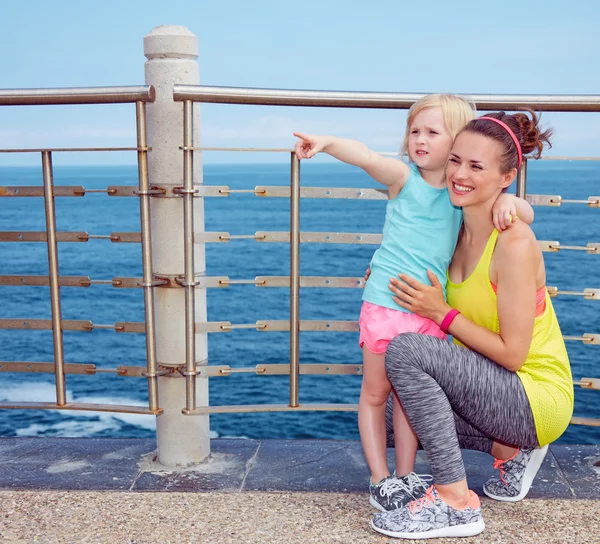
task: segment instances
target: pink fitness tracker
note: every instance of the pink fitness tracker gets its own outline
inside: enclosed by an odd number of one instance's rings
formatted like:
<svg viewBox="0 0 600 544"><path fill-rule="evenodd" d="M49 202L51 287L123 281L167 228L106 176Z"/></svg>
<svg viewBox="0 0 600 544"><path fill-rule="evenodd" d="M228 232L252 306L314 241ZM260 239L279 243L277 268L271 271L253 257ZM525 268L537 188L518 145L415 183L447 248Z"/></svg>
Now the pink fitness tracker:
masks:
<svg viewBox="0 0 600 544"><path fill-rule="evenodd" d="M460 312L459 311L455 309L451 309L446 315L442 321L440 328L443 332L447 334L448 333L448 329L455 318Z"/></svg>

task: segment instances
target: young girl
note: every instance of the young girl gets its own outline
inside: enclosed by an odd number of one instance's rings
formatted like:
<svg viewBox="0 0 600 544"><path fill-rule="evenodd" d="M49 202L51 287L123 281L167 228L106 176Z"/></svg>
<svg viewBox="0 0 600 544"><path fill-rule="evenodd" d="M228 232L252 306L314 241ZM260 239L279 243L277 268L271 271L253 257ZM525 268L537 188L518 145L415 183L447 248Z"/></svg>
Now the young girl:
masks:
<svg viewBox="0 0 600 544"><path fill-rule="evenodd" d="M397 470L391 476L386 457L385 407L392 388L385 372L385 352L390 341L402 332L416 332L446 339L448 334L432 321L418 316L399 306L393 299L388 286L391 279L402 273L428 283L427 270L432 270L444 288L445 296L446 273L455 248L462 219L462 210L451 204L445 181L445 169L454 138L475 115L467 101L457 96L436 94L426 96L415 103L409 111L402 151L409 156L409 164L373 152L360 142L329 136L317 136L294 133L299 139L294 149L299 159L308 159L322 151L344 162L360 167L374 179L388 187L389 197L381 247L375 252L370 265L371 273L364 290L360 319L360 345L363 351L363 378L359 404L358 420L362 446L371 472L370 503L376 508L383 511L395 509L425 494L428 484L413 472L418 441L394 392L394 429ZM533 219L533 210L525 201L508 194L501 194L494 207L495 226L502 231L516 215L530 223Z"/></svg>

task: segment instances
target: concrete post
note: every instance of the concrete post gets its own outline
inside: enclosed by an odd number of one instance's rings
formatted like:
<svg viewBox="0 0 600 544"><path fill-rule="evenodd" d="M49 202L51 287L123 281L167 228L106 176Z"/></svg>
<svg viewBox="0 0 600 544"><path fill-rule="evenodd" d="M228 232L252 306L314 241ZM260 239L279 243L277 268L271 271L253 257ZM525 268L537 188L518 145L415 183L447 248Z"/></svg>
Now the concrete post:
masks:
<svg viewBox="0 0 600 544"><path fill-rule="evenodd" d="M197 37L184 26L158 26L144 37L145 71L145 82L156 88L156 102L147 105L147 132L148 144L152 149L148 158L150 183L162 186L183 186L183 155L179 148L183 142L182 103L174 103L172 96L174 83L199 85L198 46ZM208 416L184 416L181 411L185 406L185 381L178 373L172 376L159 378L159 397L164 413L157 417L157 437L159 462L167 466L184 466L203 461L210 453L209 424ZM151 211L153 270L155 274L183 276L184 269L183 199L179 198L152 198ZM155 291L157 360L160 365L185 365L185 308L184 289L158 287ZM195 288L195 321L206 321L206 290ZM202 197L194 197L194 232L204 232L204 203ZM208 406L208 378L197 378L197 406ZM196 334L196 361L207 361L207 334ZM201 244L195 246L195 275L205 271L205 247ZM197 153L194 163L194 184L202 184L201 158ZM195 106L194 141L196 146L200 145L199 107Z"/></svg>

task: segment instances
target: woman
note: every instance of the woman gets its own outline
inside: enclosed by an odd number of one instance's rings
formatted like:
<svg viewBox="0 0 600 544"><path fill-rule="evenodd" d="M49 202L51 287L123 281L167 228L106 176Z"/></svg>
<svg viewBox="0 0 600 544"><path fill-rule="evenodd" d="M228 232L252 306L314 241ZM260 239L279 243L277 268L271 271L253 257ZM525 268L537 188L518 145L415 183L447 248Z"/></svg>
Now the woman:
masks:
<svg viewBox="0 0 600 544"><path fill-rule="evenodd" d="M478 497L468 489L460 446L490 453L497 459L493 467L500 469L500 477L489 480L484 487L485 494L499 500L520 500L526 495L550 443L562 435L571 418L573 406L573 385L567 353L548 293L542 253L529 226L520 221L501 233L494 228L492 206L498 195L510 186L522 161L522 155L535 151L538 158L551 132L540 132L535 113L508 115L500 111L471 121L455 140L447 168L447 182L453 204L463 208L464 223L448 273L446 303L437 278L429 272L430 286L401 274L389 282L397 304L437 323L455 339L455 344L423 335L401 334L390 343L386 356L386 372L430 461L434 484L424 497L397 510L375 515L370 525L377 531L398 538L426 538L476 535L485 529Z"/></svg>

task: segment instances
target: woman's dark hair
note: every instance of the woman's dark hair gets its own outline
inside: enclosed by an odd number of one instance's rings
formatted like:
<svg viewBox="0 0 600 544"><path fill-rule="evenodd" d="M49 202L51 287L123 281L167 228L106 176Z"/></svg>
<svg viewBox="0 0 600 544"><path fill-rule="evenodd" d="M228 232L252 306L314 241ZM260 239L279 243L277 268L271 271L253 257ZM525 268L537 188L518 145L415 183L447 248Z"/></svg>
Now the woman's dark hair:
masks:
<svg viewBox="0 0 600 544"><path fill-rule="evenodd" d="M497 119L508 126L513 132L520 144L523 156L533 153L534 158L540 158L545 143L551 148L550 138L553 130L549 129L542 131L539 125L539 120L534 111L528 108L523 108L526 113L507 114L503 112L497 112L484 115ZM474 119L467 124L463 131L484 135L500 143L504 151L501 157L500 170L504 173L508 172L513 168L517 168L519 164L519 154L514 141L506 129L497 123L487 120Z"/></svg>

